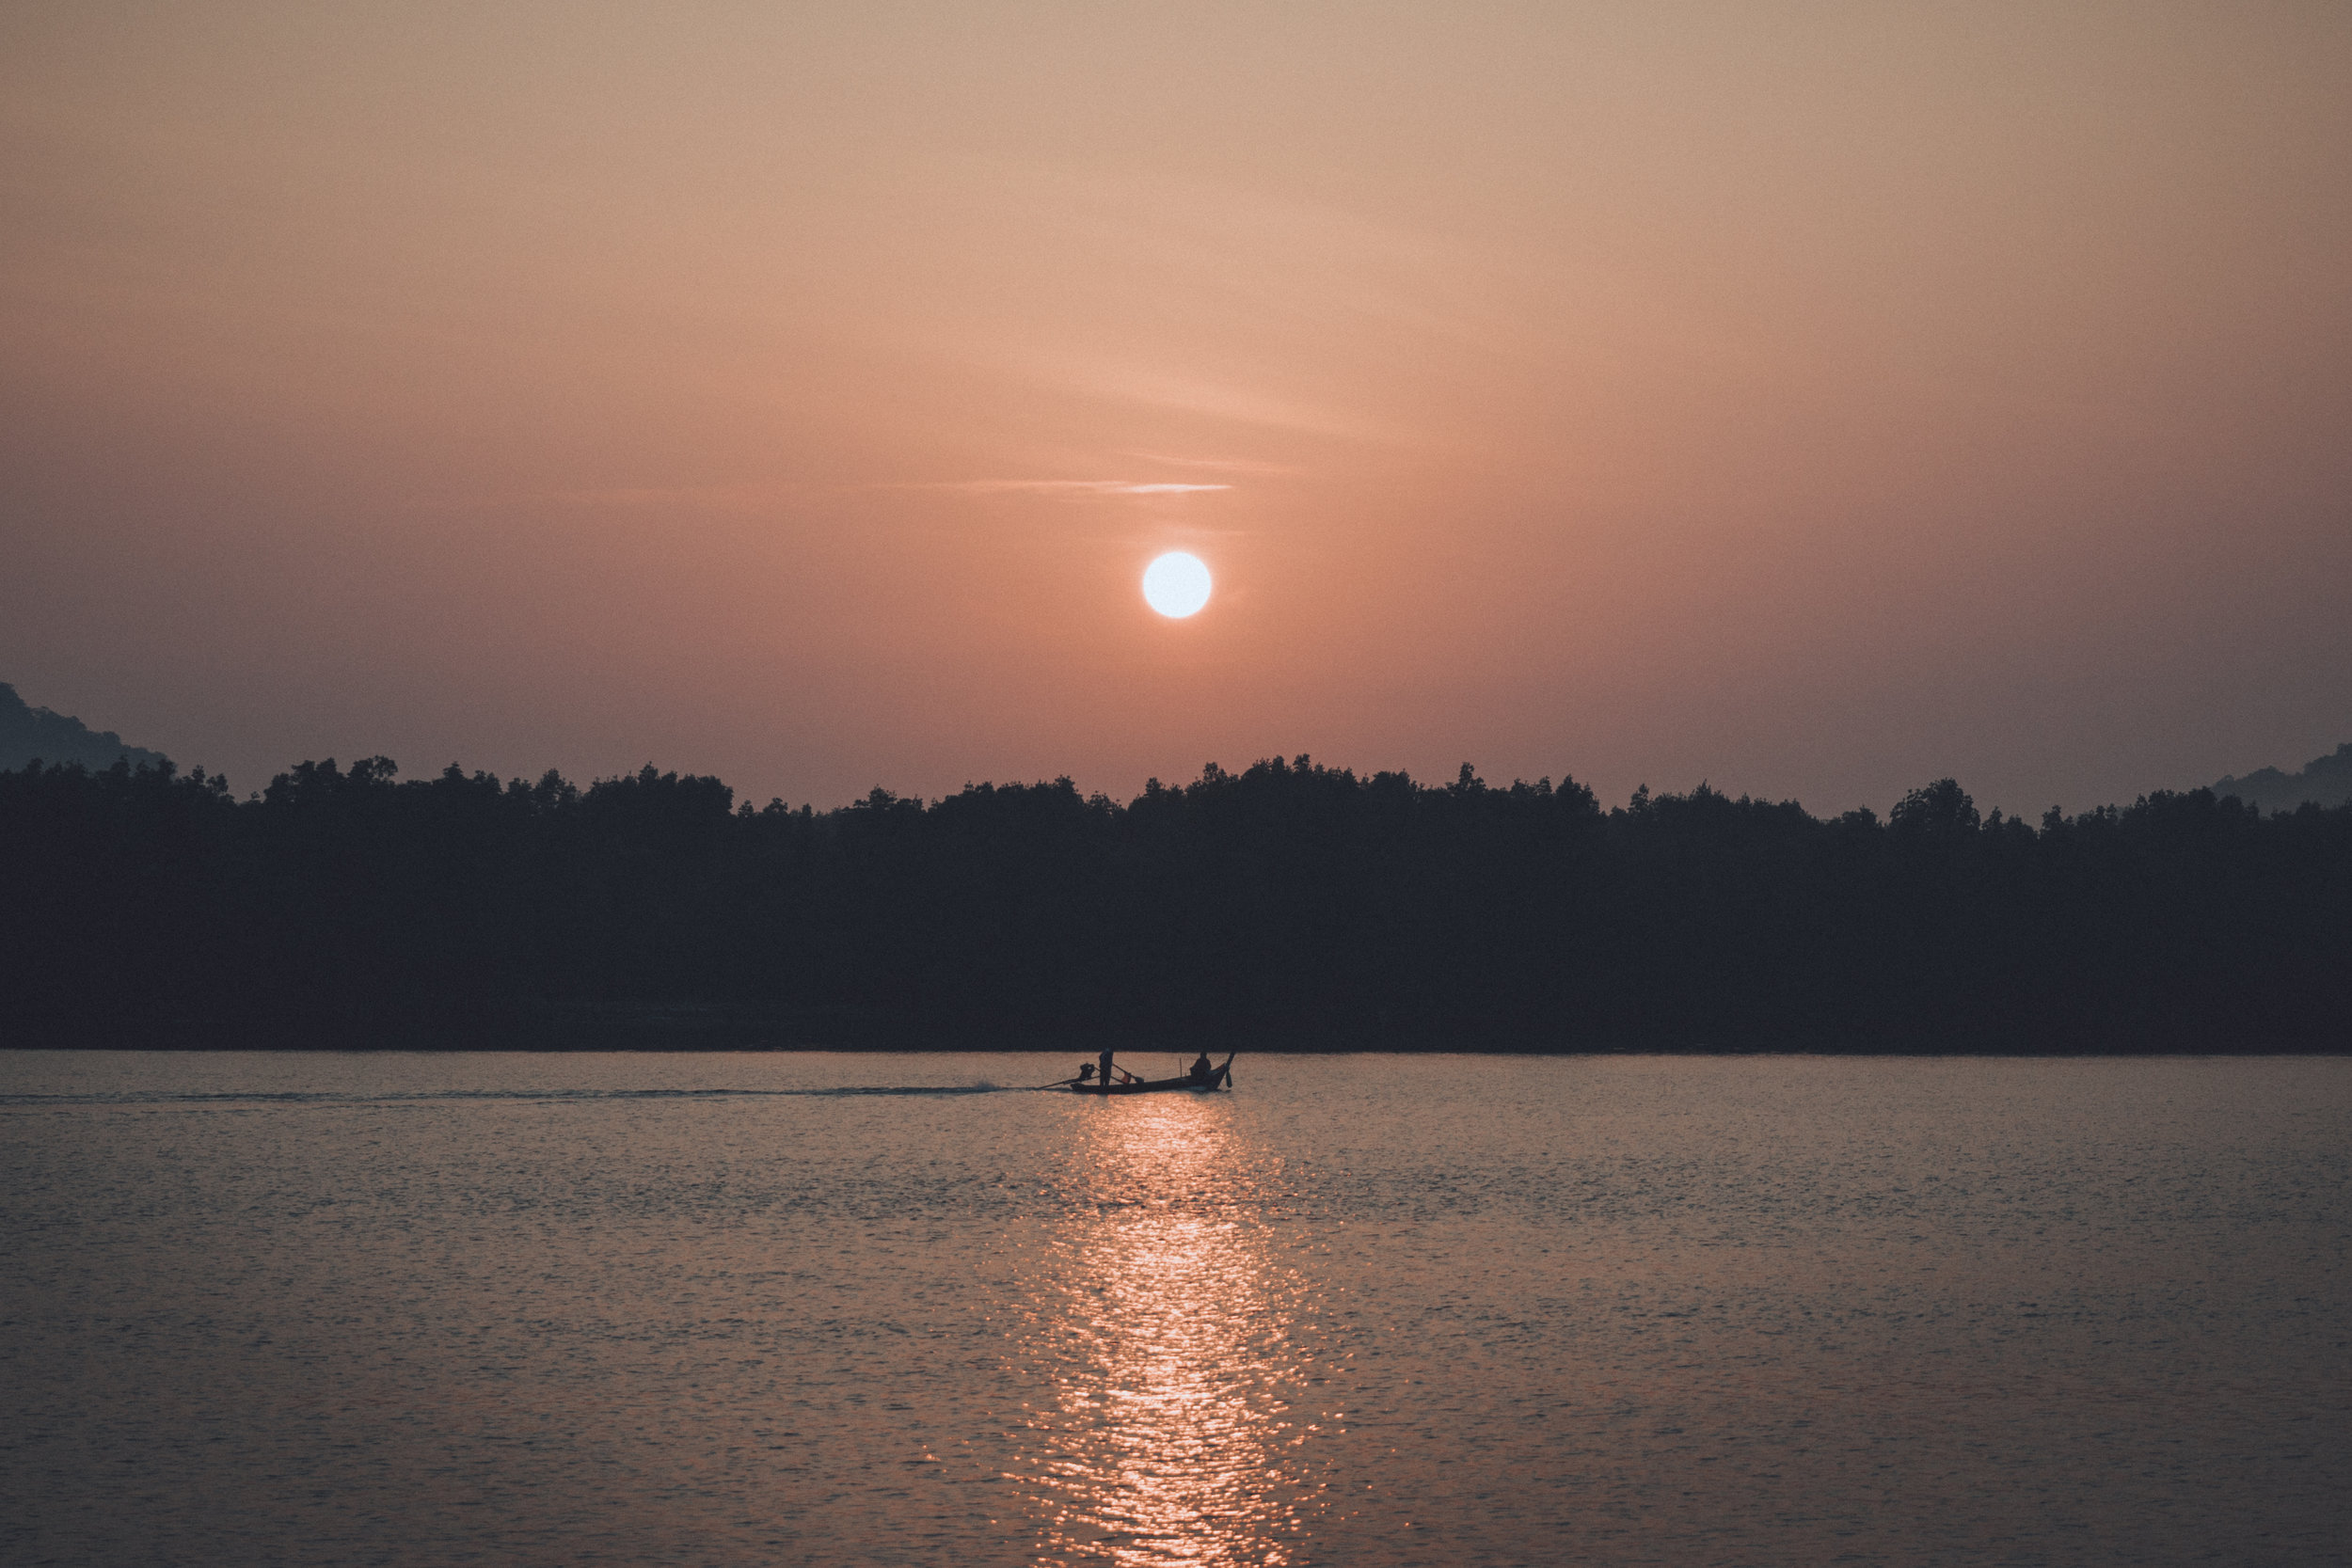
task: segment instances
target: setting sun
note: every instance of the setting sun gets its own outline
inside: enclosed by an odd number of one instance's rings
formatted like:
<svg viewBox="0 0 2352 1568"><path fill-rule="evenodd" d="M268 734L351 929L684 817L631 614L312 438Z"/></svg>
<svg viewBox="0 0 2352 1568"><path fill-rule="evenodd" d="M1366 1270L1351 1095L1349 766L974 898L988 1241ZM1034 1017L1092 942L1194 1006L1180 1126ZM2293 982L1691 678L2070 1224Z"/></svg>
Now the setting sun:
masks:
<svg viewBox="0 0 2352 1568"><path fill-rule="evenodd" d="M1188 618L1204 607L1212 593L1212 579L1207 566L1196 557L1186 552L1170 552L1155 558L1146 569L1141 582L1144 597L1155 611L1168 618Z"/></svg>

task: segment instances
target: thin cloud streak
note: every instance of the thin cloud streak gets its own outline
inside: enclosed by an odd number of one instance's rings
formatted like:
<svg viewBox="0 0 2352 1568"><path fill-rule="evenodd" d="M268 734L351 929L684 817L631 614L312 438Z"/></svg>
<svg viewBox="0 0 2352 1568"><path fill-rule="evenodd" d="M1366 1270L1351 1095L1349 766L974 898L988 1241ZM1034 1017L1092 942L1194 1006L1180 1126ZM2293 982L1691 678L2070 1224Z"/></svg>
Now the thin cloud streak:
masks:
<svg viewBox="0 0 2352 1568"><path fill-rule="evenodd" d="M1228 472L1274 476L1297 474L1306 471L1296 465L1242 459L1185 457L1143 451L1129 451L1120 454L1167 466Z"/></svg>
<svg viewBox="0 0 2352 1568"><path fill-rule="evenodd" d="M1033 493L1084 495L1162 495L1232 490L1234 486L1225 483L1188 483L1115 480L974 480L968 481L897 483L874 485L867 488L885 490L921 490L973 494Z"/></svg>
<svg viewBox="0 0 2352 1568"><path fill-rule="evenodd" d="M1117 480L973 480L931 482L888 482L849 486L817 486L790 483L660 487L622 487L548 492L545 498L564 505L626 508L658 506L684 506L716 510L752 510L823 491L923 491L975 495L1032 494L1077 496L1150 496L1230 491L1233 484Z"/></svg>

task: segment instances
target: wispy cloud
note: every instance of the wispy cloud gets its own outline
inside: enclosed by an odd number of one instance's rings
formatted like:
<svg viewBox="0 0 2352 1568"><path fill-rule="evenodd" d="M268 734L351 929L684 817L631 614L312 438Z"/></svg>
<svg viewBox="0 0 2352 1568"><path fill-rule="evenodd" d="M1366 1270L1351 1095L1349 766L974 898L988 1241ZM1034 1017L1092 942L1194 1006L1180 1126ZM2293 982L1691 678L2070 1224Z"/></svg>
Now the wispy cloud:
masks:
<svg viewBox="0 0 2352 1568"><path fill-rule="evenodd" d="M1161 495L1230 490L1232 486L1226 483L1191 483L1118 480L973 480L963 481L901 483L870 486L877 489L942 491L971 494L1032 493L1079 495Z"/></svg>
<svg viewBox="0 0 2352 1568"><path fill-rule="evenodd" d="M1191 457L1140 451L1127 451L1119 454L1166 466L1233 473L1265 475L1285 475L1302 472L1300 468L1294 465L1232 458Z"/></svg>
<svg viewBox="0 0 2352 1568"><path fill-rule="evenodd" d="M1072 497L1164 496L1232 490L1232 483L1108 480L983 479L979 480L927 482L890 482L842 486L785 483L659 487L624 487L544 492L544 498L565 505L606 508L676 508L713 512L751 512L829 491L846 490L948 493L972 495L1027 494Z"/></svg>

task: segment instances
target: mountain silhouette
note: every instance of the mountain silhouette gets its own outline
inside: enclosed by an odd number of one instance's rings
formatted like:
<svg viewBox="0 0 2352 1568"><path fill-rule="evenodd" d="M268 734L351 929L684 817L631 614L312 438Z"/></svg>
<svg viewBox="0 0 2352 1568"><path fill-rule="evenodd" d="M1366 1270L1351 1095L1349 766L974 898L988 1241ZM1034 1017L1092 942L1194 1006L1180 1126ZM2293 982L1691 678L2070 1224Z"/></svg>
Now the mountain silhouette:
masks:
<svg viewBox="0 0 2352 1568"><path fill-rule="evenodd" d="M0 682L0 771L21 769L35 759L50 764L78 763L94 769L108 768L124 759L134 768L161 765L168 760L160 752L125 744L114 731L93 731L76 718L28 705L10 684Z"/></svg>
<svg viewBox="0 0 2352 1568"><path fill-rule="evenodd" d="M2275 768L2265 768L2243 777L2227 777L2211 785L2216 797L2235 796L2247 803L2273 811L2292 810L2307 801L2328 807L2352 801L2352 743L2344 743L2332 754L2314 759L2299 771L2290 775Z"/></svg>

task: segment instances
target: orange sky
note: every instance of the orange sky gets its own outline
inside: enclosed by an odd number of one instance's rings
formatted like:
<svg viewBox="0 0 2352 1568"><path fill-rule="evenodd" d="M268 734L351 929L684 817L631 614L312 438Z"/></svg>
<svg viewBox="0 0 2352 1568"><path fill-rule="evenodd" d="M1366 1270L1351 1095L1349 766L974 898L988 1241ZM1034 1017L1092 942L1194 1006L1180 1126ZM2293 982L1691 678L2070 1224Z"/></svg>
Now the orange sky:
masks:
<svg viewBox="0 0 2352 1568"><path fill-rule="evenodd" d="M2331 4L1998 6L519 4L76 4L0 10L0 675L42 703L254 786L295 758L333 754L591 777L652 760L800 802L1064 773L1115 793L1278 752L1431 776L1576 774L1610 799L1701 781L1838 810L1954 773L1988 805L2071 808L2315 756L2352 733L2352 8ZM1136 587L1146 561L1179 546L1210 562L1219 594L1189 622L1152 616Z"/></svg>

